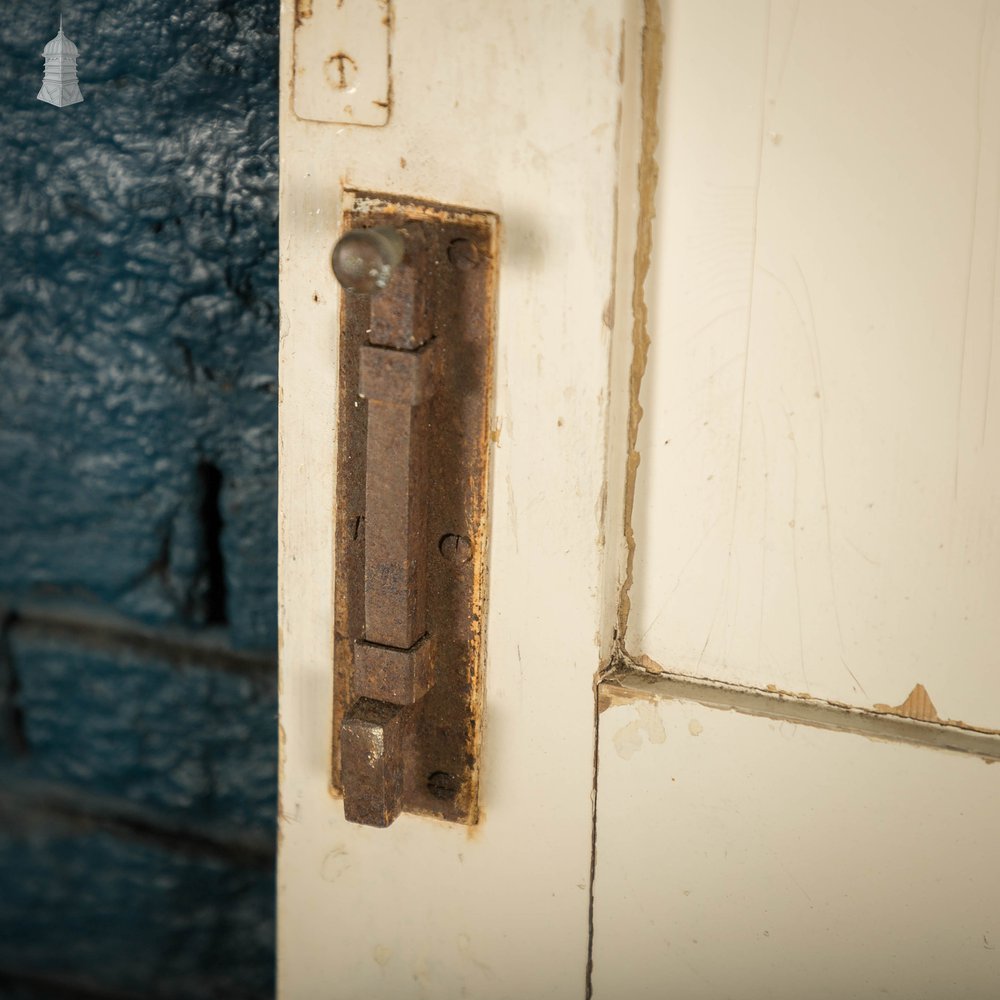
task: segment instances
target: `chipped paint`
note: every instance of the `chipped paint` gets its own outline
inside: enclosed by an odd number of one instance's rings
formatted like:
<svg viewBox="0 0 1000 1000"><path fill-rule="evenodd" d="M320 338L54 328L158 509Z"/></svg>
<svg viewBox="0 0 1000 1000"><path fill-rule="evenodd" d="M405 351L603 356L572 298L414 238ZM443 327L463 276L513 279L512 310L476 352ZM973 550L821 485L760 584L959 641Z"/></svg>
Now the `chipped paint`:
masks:
<svg viewBox="0 0 1000 1000"><path fill-rule="evenodd" d="M301 26L303 22L313 17L313 0L296 0L295 15L295 23L296 27Z"/></svg>
<svg viewBox="0 0 1000 1000"><path fill-rule="evenodd" d="M1000 760L1000 730L979 728L955 720L923 719L905 715L896 710L867 709L803 694L782 691L771 685L765 690L671 673L658 664L656 671L644 670L638 662L620 651L616 663L603 676L598 693L600 711L635 699L654 700L669 698L690 701L713 708L864 736L870 739L905 743L975 755L990 763ZM924 690L923 695L911 693L904 706L913 698L915 706L932 705Z"/></svg>
<svg viewBox="0 0 1000 1000"><path fill-rule="evenodd" d="M655 198L659 172L656 154L659 138L658 111L663 65L664 34L659 0L644 0L645 20L642 40L641 107L641 148L638 175L639 220L635 253L632 299L632 360L629 377L630 408L628 420L624 525L626 544L626 570L619 597L618 624L619 639L624 640L630 607L630 592L634 575L635 540L633 517L637 473L640 460L637 444L639 426L643 413L639 398L641 383L646 369L650 340L648 329L648 308L645 295L645 284L651 263Z"/></svg>
<svg viewBox="0 0 1000 1000"><path fill-rule="evenodd" d="M918 683L914 687L906 699L899 706L891 706L884 704L874 704L874 711L892 714L923 721L936 722L943 722L940 717L924 686Z"/></svg>
<svg viewBox="0 0 1000 1000"><path fill-rule="evenodd" d="M633 703L637 716L614 734L613 739L616 752L622 759L628 760L641 749L644 743L643 736L650 744L663 744L666 740L666 732L655 701L640 700Z"/></svg>

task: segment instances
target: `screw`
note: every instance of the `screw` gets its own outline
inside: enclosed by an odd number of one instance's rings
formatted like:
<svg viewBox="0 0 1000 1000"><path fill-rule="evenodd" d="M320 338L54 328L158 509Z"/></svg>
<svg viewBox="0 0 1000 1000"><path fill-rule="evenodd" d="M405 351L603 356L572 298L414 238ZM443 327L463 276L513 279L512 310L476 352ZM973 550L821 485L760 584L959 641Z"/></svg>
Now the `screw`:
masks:
<svg viewBox="0 0 1000 1000"><path fill-rule="evenodd" d="M472 556L471 542L467 537L454 534L446 534L439 541L439 550L442 556L449 561L460 564L468 562Z"/></svg>
<svg viewBox="0 0 1000 1000"><path fill-rule="evenodd" d="M453 799L457 794L459 787L459 780L456 776L446 772L438 771L431 774L427 780L427 788L432 796L441 800Z"/></svg>
<svg viewBox="0 0 1000 1000"><path fill-rule="evenodd" d="M459 270L468 271L477 267L479 263L480 253L476 244L469 239L459 238L454 240L449 244L447 252L449 261Z"/></svg>

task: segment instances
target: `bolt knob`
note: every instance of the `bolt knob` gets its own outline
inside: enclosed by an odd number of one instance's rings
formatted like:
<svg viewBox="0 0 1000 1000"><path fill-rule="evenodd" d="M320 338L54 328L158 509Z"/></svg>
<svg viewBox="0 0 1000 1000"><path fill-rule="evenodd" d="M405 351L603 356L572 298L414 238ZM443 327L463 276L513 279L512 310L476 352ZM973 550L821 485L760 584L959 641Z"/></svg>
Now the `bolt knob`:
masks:
<svg viewBox="0 0 1000 1000"><path fill-rule="evenodd" d="M392 227L375 227L375 228L351 230L340 238L334 248L332 256L333 271L339 283L349 292L360 294L373 294L385 288L391 279L394 267L401 261L404 253L404 242L400 233Z"/></svg>

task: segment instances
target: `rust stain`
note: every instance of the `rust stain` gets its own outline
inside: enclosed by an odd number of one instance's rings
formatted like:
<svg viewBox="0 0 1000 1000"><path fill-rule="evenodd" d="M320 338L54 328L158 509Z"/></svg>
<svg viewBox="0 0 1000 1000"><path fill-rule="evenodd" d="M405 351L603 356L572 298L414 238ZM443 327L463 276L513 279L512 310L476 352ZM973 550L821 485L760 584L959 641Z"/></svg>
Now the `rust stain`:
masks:
<svg viewBox="0 0 1000 1000"><path fill-rule="evenodd" d="M873 706L875 711L897 715L928 722L935 722L939 723L943 721L940 717L924 686L918 683L914 687L906 699L899 706L891 706L883 704L877 704Z"/></svg>
<svg viewBox="0 0 1000 1000"><path fill-rule="evenodd" d="M663 66L664 34L659 0L644 0L645 19L642 38L642 66L640 90L642 113L640 155L638 175L639 216L634 265L634 283L632 293L633 328L632 333L633 352L629 381L630 405L629 409L624 520L627 553L625 578L620 591L618 619L618 637L624 640L630 609L630 592L634 576L635 536L633 525L636 480L640 457L637 447L638 428L643 414L638 395L647 364L650 341L648 329L648 308L645 296L645 284L651 261L655 199L659 170L656 155L659 137L658 108Z"/></svg>
<svg viewBox="0 0 1000 1000"><path fill-rule="evenodd" d="M338 51L327 58L325 65L325 73L328 83L336 89L341 90L347 89L349 82L347 78L348 65L355 74L357 70L357 63L350 55L342 51ZM336 80L331 75L331 68L336 64Z"/></svg>
<svg viewBox="0 0 1000 1000"><path fill-rule="evenodd" d="M310 19L313 15L313 0L296 0L295 15L295 23L296 27L301 26L304 21Z"/></svg>

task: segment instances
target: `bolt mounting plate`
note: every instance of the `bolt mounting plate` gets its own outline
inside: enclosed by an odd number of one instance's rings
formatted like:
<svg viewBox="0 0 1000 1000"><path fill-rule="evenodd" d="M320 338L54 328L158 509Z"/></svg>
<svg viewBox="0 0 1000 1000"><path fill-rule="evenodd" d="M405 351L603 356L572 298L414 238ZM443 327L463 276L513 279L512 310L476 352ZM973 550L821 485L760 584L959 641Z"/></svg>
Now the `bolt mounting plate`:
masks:
<svg viewBox="0 0 1000 1000"><path fill-rule="evenodd" d="M434 643L434 686L414 705L408 707L403 734L403 810L470 825L477 822L483 693L486 517L499 225L495 215L414 200L359 192L346 192L343 231L387 225L402 230L409 252L420 259L420 308L426 309L438 363L439 386L430 403L427 428L426 624ZM359 393L361 348L378 335L371 325L371 297L346 293L341 298L336 506L335 623L333 741L330 776L333 790L342 795L340 727L352 699L352 680L359 641L365 638L365 523L368 403Z"/></svg>

